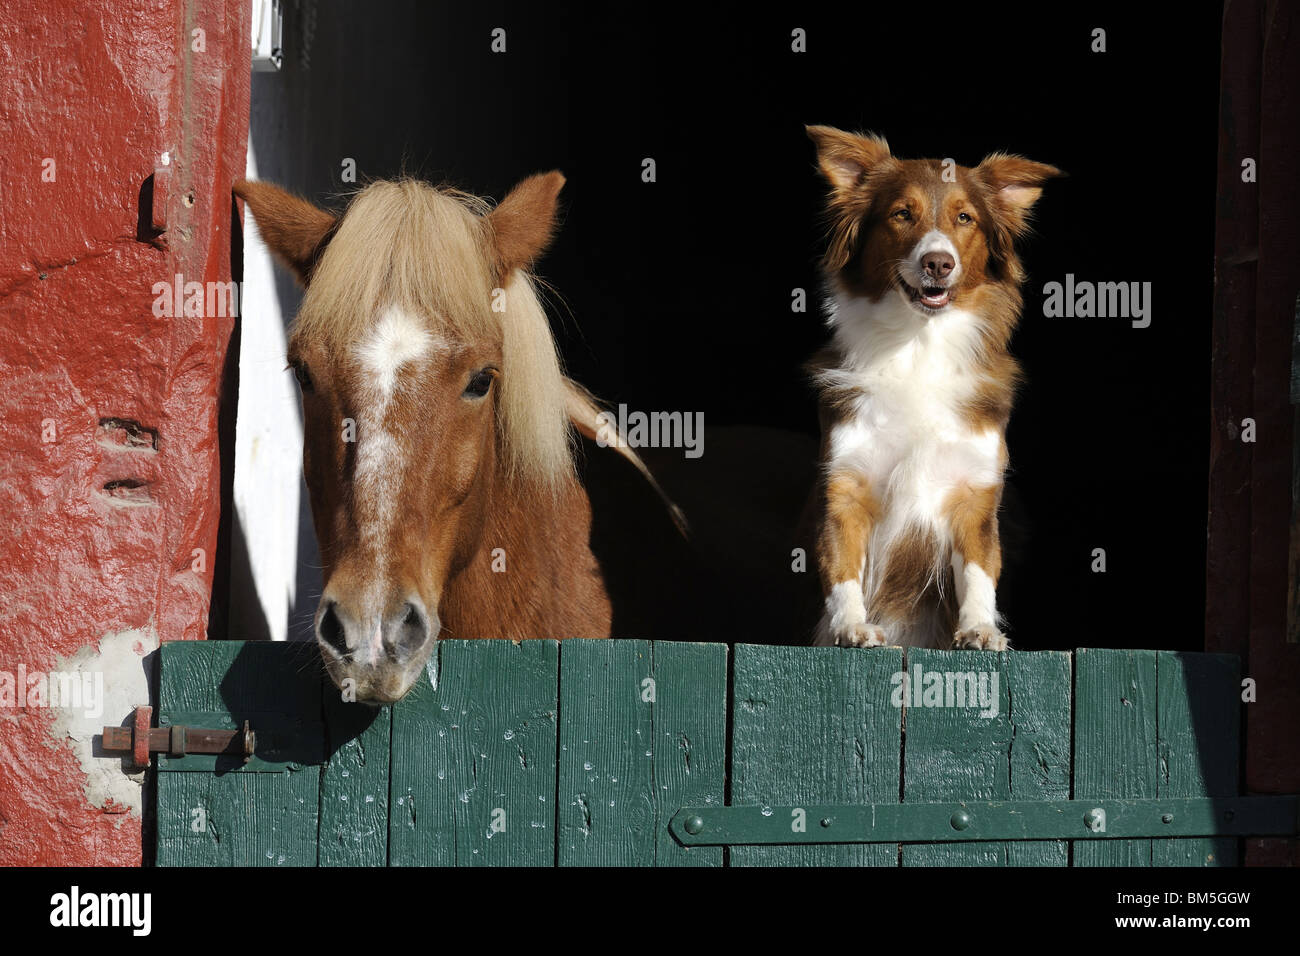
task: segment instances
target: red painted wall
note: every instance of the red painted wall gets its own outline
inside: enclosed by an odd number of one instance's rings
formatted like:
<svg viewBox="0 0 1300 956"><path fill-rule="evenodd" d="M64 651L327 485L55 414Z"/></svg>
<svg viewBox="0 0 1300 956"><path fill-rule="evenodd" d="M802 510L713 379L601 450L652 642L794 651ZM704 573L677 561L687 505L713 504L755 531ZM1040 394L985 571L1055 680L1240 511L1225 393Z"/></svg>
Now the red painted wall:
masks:
<svg viewBox="0 0 1300 956"><path fill-rule="evenodd" d="M226 317L155 318L153 284L176 276L200 282L231 279L232 183L245 168L250 66L248 0L29 0L7 6L0 20L0 511L0 670L42 669L123 629L151 630L164 640L205 638L221 507L220 398L231 389L226 362L235 319ZM0 864L139 864L142 821L133 813L90 805L75 751L50 733L55 714L45 707L0 708ZM109 417L139 422L146 446L157 434L157 450L126 447L125 432L100 426ZM141 188L157 168L160 187L141 213ZM204 550L202 571L193 570L195 548Z"/></svg>

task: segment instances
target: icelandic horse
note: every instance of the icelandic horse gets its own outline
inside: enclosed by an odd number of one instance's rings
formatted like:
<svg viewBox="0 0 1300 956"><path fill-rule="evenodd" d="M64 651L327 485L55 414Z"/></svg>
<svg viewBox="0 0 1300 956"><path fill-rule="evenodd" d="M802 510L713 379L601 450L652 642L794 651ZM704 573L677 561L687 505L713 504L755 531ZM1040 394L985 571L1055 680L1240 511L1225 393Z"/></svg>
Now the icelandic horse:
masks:
<svg viewBox="0 0 1300 956"><path fill-rule="evenodd" d="M563 374L550 328L528 269L550 243L563 175L556 170L524 179L494 209L478 197L408 179L374 182L359 191L338 217L267 182L239 181L234 191L248 206L268 247L306 289L289 334L287 355L300 387L304 422L303 463L325 578L313 625L326 670L338 687L373 705L396 701L408 692L426 667L439 635L460 639L607 638L611 627L611 602L590 545L591 507L574 465L574 429L594 439L600 409L587 391ZM664 496L638 456L620 442L613 445Z"/></svg>

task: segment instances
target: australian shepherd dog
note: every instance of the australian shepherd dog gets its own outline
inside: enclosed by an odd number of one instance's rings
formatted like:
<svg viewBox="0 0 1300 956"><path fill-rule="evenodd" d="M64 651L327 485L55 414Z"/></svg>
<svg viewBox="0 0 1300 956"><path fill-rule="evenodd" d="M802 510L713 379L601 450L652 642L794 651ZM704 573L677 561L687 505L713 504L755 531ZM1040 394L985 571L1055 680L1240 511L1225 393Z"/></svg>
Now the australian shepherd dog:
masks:
<svg viewBox="0 0 1300 956"><path fill-rule="evenodd" d="M1005 432L1020 371L1007 346L1020 314L1024 274L1014 248L1046 180L1062 174L1056 168L1010 155L993 153L972 169L947 160L899 160L883 139L815 125L807 130L817 148L819 169L829 184L829 245L822 262L832 343L809 364L819 393L822 433L817 554L825 608L813 642L820 645L949 647L1002 650L1008 646L994 596L1001 567L998 513L1008 461Z"/></svg>

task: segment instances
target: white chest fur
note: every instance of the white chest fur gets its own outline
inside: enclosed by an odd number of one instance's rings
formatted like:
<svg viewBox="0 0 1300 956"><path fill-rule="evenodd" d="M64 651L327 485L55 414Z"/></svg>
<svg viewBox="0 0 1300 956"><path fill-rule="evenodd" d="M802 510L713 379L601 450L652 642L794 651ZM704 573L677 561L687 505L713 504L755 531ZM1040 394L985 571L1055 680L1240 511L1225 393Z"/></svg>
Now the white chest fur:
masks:
<svg viewBox="0 0 1300 956"><path fill-rule="evenodd" d="M851 473L865 478L879 507L879 518L871 527L857 578L835 582L826 598L826 607L814 643L896 643L935 647L951 646L954 636L938 607L913 605L913 620L877 618L887 564L895 546L915 530L923 530L935 548L930 561L930 579L943 588L949 565L959 608L957 640L961 646L1006 647L1005 639L997 629L994 582L981 568L952 553L951 527L943 512L953 492L961 487L974 491L1001 484L1003 459L1001 430L972 424L962 410L980 386L980 329L977 315L952 307L930 318L916 311L899 295L890 294L878 303L838 296L829 308L839 366L823 372L823 380L853 397L838 405L828 436L829 474Z"/></svg>
<svg viewBox="0 0 1300 956"><path fill-rule="evenodd" d="M889 293L880 303L840 298L832 303L831 323L842 366L828 376L836 383L854 388L855 398L832 426L829 438L829 472L849 472L866 477L881 508L881 522L873 539L872 552L912 524L923 524L945 538L941 510L951 491L965 485L977 490L1001 482L1001 437L999 430L972 426L961 411L980 384L976 360L980 343L978 317L953 307L936 316L924 317L899 297Z"/></svg>

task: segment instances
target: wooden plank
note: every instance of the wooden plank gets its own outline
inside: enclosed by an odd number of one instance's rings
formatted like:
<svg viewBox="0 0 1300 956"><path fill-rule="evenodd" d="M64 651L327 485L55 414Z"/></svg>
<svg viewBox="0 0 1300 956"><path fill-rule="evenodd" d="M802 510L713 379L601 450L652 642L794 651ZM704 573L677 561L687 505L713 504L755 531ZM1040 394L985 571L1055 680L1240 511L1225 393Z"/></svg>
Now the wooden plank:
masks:
<svg viewBox="0 0 1300 956"><path fill-rule="evenodd" d="M1239 787L1240 683L1239 659L1234 655L1193 654L1160 652L1157 656L1159 760L1158 797L1236 797ZM1233 838L1152 840L1152 862L1161 866L1234 866L1239 862L1238 841Z"/></svg>
<svg viewBox="0 0 1300 956"><path fill-rule="evenodd" d="M654 778L655 739L651 708L658 689L653 680L652 648L649 641L567 641L561 650L560 710L561 718L558 785L558 863L562 866L650 866L655 861L658 817Z"/></svg>
<svg viewBox="0 0 1300 956"><path fill-rule="evenodd" d="M717 866L722 864L722 848L682 848L666 829L676 809L691 803L723 805L725 794L726 690L727 647L723 644L623 641L568 641L561 645L558 863L563 866L600 865L637 866Z"/></svg>
<svg viewBox="0 0 1300 956"><path fill-rule="evenodd" d="M989 652L912 649L906 654L910 693L906 698L903 802L1063 799L1069 798L1070 742L1070 659L1066 652ZM1068 846L1060 840L955 844L911 844L902 846L903 866L1068 866Z"/></svg>
<svg viewBox="0 0 1300 956"><path fill-rule="evenodd" d="M1300 404L1295 404L1293 395L1292 432L1291 492L1291 504L1288 567L1286 639L1291 644L1300 643ZM1300 352L1300 298L1298 296L1295 335L1296 349Z"/></svg>
<svg viewBox="0 0 1300 956"><path fill-rule="evenodd" d="M1095 797L1158 797L1158 696L1156 651L1136 650L1081 649L1076 652L1075 722L1074 727L1074 798L1080 800ZM1075 842L1072 849L1074 866L1151 866L1151 840L1140 839L1082 843Z"/></svg>
<svg viewBox="0 0 1300 956"><path fill-rule="evenodd" d="M384 866L388 863L390 750L391 742L392 708L342 702L340 693L330 684L325 687L324 696L328 759L322 769L320 788L319 864L323 866Z"/></svg>
<svg viewBox="0 0 1300 956"><path fill-rule="evenodd" d="M437 689L422 681L392 712L389 856L392 865L471 865L548 866L554 864L555 772L558 652L557 641L520 641L440 641Z"/></svg>
<svg viewBox="0 0 1300 956"><path fill-rule="evenodd" d="M896 648L858 649L735 645L732 684L731 804L768 806L882 802L897 801L899 794L902 710L891 702L892 678L903 671L903 652ZM802 866L837 865L896 866L899 858L896 845L732 847L730 864Z"/></svg>
<svg viewBox="0 0 1300 956"><path fill-rule="evenodd" d="M1009 682L1006 678L1006 653L909 649L907 654L908 692L904 697L906 726L902 802L933 802L959 799L982 800L1009 800L1011 796L1009 761L1014 732L1010 719ZM901 858L903 866L987 866L1005 863L1005 844L903 845Z"/></svg>
<svg viewBox="0 0 1300 956"><path fill-rule="evenodd" d="M1291 500L1288 566L1286 640L1290 644L1300 643L1300 295L1296 295L1292 323L1292 344L1290 402L1292 406L1291 482L1290 486Z"/></svg>
<svg viewBox="0 0 1300 956"><path fill-rule="evenodd" d="M1206 597L1205 651L1245 653L1249 634L1251 539L1251 466L1255 445L1240 441L1242 419L1253 416L1254 393L1256 277L1259 253L1260 182L1244 182L1242 162L1247 158L1256 160L1258 178L1269 174L1259 153L1262 0L1236 0L1224 6L1215 225L1213 313L1211 335L1210 428Z"/></svg>
<svg viewBox="0 0 1300 956"><path fill-rule="evenodd" d="M654 701L650 704L652 729L652 767L656 812L654 861L656 866L722 866L722 847L683 848L669 833L667 824L677 809L685 805L722 806L725 800L728 646L720 643L711 644L660 641L652 643L652 666L656 692Z"/></svg>
<svg viewBox="0 0 1300 956"><path fill-rule="evenodd" d="M191 761L159 759L157 865L315 865L317 858L319 771L315 765L291 763L285 772L214 772ZM224 714L235 727L249 714L274 714L291 721L309 715L320 721L321 691L319 670L308 665L316 651L315 646L256 642L170 642L160 649L159 723L165 725L176 715L199 713ZM302 746L311 752L320 748L307 740Z"/></svg>
<svg viewBox="0 0 1300 956"><path fill-rule="evenodd" d="M1292 319L1292 341L1290 391L1289 396L1290 404L1294 406L1300 405L1300 296L1296 297Z"/></svg>
<svg viewBox="0 0 1300 956"><path fill-rule="evenodd" d="M1264 7L1261 67L1259 74L1259 257L1255 301L1253 392L1250 412L1258 424L1251 471L1249 652L1246 673L1259 681L1259 697L1247 710L1245 787L1252 793L1279 794L1300 792L1300 762L1295 759L1294 733L1300 722L1300 646L1286 641L1292 465L1295 420L1289 402L1290 341L1298 284L1295 263L1300 260L1300 222L1294 212L1300 205L1300 16L1296 4L1266 3ZM1260 859L1274 861L1300 857L1300 841L1290 841L1289 847L1277 842Z"/></svg>
<svg viewBox="0 0 1300 956"><path fill-rule="evenodd" d="M158 773L157 866L236 866L315 866L317 862L317 772L223 774L219 776L209 772L166 772Z"/></svg>
<svg viewBox="0 0 1300 956"><path fill-rule="evenodd" d="M1011 752L1011 772L1012 794L1017 799L1067 799L1071 796L1073 660L1068 652L1017 652L1011 655L1008 665L1011 722L1014 729ZM1065 840L1012 844L1007 851L1007 864L1019 866L1069 866L1069 844Z"/></svg>

